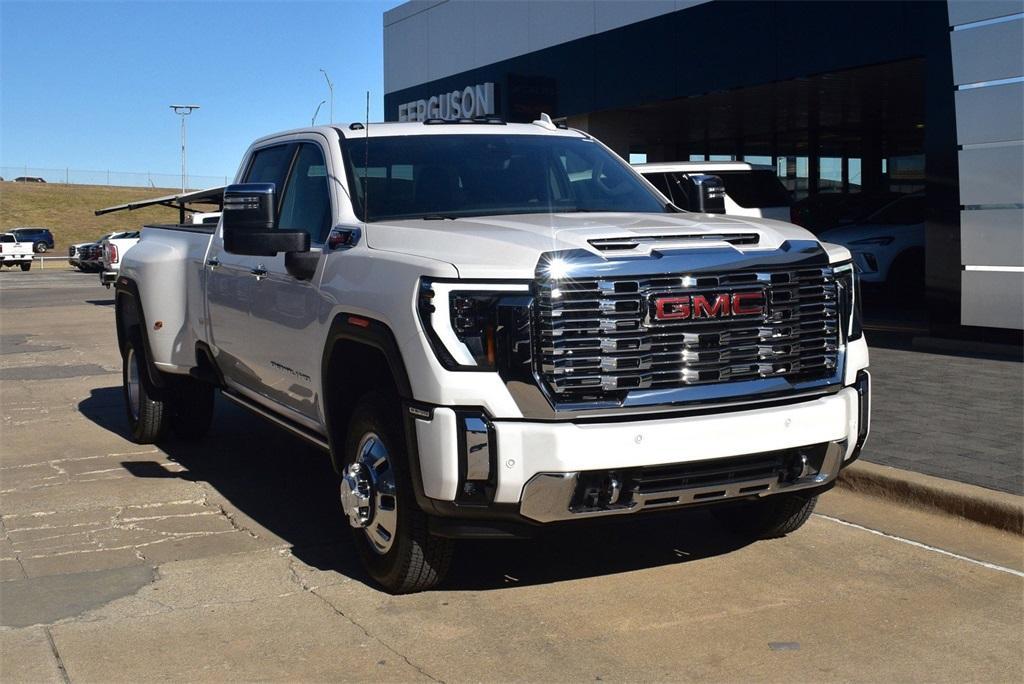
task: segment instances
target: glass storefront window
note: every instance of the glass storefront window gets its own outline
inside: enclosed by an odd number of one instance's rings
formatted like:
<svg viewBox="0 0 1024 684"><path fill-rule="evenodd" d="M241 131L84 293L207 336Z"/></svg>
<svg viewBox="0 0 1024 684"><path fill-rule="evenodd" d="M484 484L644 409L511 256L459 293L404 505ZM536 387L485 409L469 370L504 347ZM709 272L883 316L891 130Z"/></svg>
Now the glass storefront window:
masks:
<svg viewBox="0 0 1024 684"><path fill-rule="evenodd" d="M861 162L861 158L846 158L848 185L848 193L856 193L861 191L862 183Z"/></svg>
<svg viewBox="0 0 1024 684"><path fill-rule="evenodd" d="M818 185L818 192L822 193L839 192L843 192L842 163L842 159L838 157L820 157L819 162Z"/></svg>
<svg viewBox="0 0 1024 684"><path fill-rule="evenodd" d="M809 195L809 159L805 156L788 156L778 158L777 174L785 187L791 192L794 200L801 200Z"/></svg>
<svg viewBox="0 0 1024 684"><path fill-rule="evenodd" d="M772 166L773 161L771 156L757 155L745 155L742 161L755 165Z"/></svg>

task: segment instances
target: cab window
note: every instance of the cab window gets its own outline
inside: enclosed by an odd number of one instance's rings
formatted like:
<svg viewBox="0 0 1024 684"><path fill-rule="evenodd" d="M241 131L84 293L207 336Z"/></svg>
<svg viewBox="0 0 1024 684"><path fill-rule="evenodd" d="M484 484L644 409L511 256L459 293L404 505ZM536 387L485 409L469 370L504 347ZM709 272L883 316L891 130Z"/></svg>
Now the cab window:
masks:
<svg viewBox="0 0 1024 684"><path fill-rule="evenodd" d="M324 242L331 226L331 207L326 164L323 153L318 145L311 143L304 143L299 146L298 152L285 188L278 221L278 229L299 230L308 232L313 241Z"/></svg>
<svg viewBox="0 0 1024 684"><path fill-rule="evenodd" d="M277 193L281 192L295 146L288 144L284 144L258 150L254 154L244 181L248 183L275 183Z"/></svg>

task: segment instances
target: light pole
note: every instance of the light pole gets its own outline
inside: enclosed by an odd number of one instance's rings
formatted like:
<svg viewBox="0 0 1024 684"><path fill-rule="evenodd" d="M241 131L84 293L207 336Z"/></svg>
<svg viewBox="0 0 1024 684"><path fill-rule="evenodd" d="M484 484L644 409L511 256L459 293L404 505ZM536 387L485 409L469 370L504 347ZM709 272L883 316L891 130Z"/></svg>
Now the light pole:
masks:
<svg viewBox="0 0 1024 684"><path fill-rule="evenodd" d="M330 94L330 123L334 123L334 114L333 109L334 105L333 84L328 75L325 69L321 68L319 70L323 73L328 85Z"/></svg>
<svg viewBox="0 0 1024 684"><path fill-rule="evenodd" d="M170 105L170 108L181 117L181 149L182 171L182 193L186 192L187 180L187 126L186 119L193 111L201 107L198 105L179 105Z"/></svg>
<svg viewBox="0 0 1024 684"><path fill-rule="evenodd" d="M322 106L327 100L320 100L322 101L318 104L311 120L311 126L315 126L315 121L319 112L319 111Z"/></svg>

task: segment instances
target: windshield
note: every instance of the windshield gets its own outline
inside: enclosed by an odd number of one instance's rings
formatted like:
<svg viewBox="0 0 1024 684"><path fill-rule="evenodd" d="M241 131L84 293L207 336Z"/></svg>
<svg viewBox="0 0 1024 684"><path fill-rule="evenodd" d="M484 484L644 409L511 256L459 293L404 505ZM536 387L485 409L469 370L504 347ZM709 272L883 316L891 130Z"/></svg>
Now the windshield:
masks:
<svg viewBox="0 0 1024 684"><path fill-rule="evenodd" d="M662 213L668 211L663 201L632 173L626 163L590 139L556 136L471 134L357 138L348 142L349 176L355 213L363 220L373 221L534 213L611 212Z"/></svg>

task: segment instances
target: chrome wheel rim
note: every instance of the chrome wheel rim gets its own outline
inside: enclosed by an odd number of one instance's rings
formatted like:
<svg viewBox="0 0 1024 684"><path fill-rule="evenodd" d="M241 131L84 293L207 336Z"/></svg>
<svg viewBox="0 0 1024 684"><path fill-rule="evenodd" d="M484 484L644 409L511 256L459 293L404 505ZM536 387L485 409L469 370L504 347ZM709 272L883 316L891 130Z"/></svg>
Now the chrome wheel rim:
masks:
<svg viewBox="0 0 1024 684"><path fill-rule="evenodd" d="M378 554L386 554L392 547L397 529L398 518L395 475L389 451L377 433L369 432L362 437L356 451L356 458L344 471L341 484L341 504L351 526L362 529L371 548Z"/></svg>
<svg viewBox="0 0 1024 684"><path fill-rule="evenodd" d="M129 410L133 420L138 420L140 409L140 388L139 371L137 357L133 348L129 347L128 354L125 362L126 366L127 376L126 384L127 388Z"/></svg>

